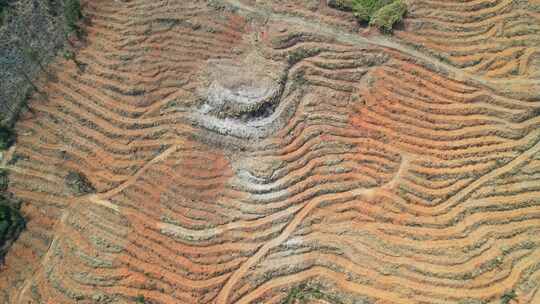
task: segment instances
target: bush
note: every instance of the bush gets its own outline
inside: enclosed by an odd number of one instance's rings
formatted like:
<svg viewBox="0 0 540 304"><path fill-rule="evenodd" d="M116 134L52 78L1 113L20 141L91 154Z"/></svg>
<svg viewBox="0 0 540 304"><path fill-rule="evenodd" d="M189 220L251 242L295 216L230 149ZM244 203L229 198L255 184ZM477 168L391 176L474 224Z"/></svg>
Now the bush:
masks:
<svg viewBox="0 0 540 304"><path fill-rule="evenodd" d="M144 296L142 295L138 295L135 299L136 304L146 304L146 300Z"/></svg>
<svg viewBox="0 0 540 304"><path fill-rule="evenodd" d="M339 10L348 11L352 11L352 4L351 0L328 0L327 2L328 6Z"/></svg>
<svg viewBox="0 0 540 304"><path fill-rule="evenodd" d="M15 135L12 129L5 127L0 126L0 150L5 150L9 148L15 141Z"/></svg>
<svg viewBox="0 0 540 304"><path fill-rule="evenodd" d="M353 0L352 5L355 16L361 21L369 22L376 12L385 6L391 4L394 0Z"/></svg>
<svg viewBox="0 0 540 304"><path fill-rule="evenodd" d="M0 13L2 13L9 5L9 1L7 0L0 0Z"/></svg>
<svg viewBox="0 0 540 304"><path fill-rule="evenodd" d="M8 187L9 179L7 170L3 169L0 169L0 192L6 191Z"/></svg>
<svg viewBox="0 0 540 304"><path fill-rule="evenodd" d="M24 219L18 210L12 207L10 202L4 197L0 195L0 262L5 254L13 241L17 238L19 234L24 228L26 224Z"/></svg>
<svg viewBox="0 0 540 304"><path fill-rule="evenodd" d="M80 28L79 23L83 16L81 8L80 0L66 0L64 10L64 14L69 32L74 32L80 35Z"/></svg>
<svg viewBox="0 0 540 304"><path fill-rule="evenodd" d="M9 6L9 1L7 0L0 0L0 26L4 25L3 24L3 22L7 15L7 10Z"/></svg>
<svg viewBox="0 0 540 304"><path fill-rule="evenodd" d="M65 50L63 53L63 57L67 60L74 60L75 58L75 53L73 51L69 50Z"/></svg>
<svg viewBox="0 0 540 304"><path fill-rule="evenodd" d="M508 290L510 291L506 291L501 297L501 304L508 304L512 302L512 301L516 299L517 295L515 291L516 290Z"/></svg>
<svg viewBox="0 0 540 304"><path fill-rule="evenodd" d="M391 32L394 25L395 24L401 21L407 9L405 4L402 0L397 0L392 3L385 6L381 8L375 13L371 19L369 24L378 28L384 32Z"/></svg>
<svg viewBox="0 0 540 304"><path fill-rule="evenodd" d="M370 26L374 26L385 32L391 32L394 25L400 21L401 21L406 12L406 4L401 0L329 0L329 5L334 8L346 11L352 11L354 16L361 22L369 23Z"/></svg>
<svg viewBox="0 0 540 304"><path fill-rule="evenodd" d="M70 171L65 178L65 184L75 196L80 196L96 192L95 188L84 174L74 171Z"/></svg>

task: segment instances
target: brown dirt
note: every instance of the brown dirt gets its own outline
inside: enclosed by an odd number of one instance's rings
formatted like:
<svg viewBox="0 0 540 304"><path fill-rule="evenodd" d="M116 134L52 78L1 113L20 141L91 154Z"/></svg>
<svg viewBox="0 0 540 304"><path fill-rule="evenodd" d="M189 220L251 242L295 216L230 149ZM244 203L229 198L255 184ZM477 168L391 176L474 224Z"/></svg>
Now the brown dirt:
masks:
<svg viewBox="0 0 540 304"><path fill-rule="evenodd" d="M499 303L505 293L515 290L514 303L539 303L540 271L540 101L532 64L537 45L520 46L520 41L539 39L534 26L513 44L503 35L524 27L514 15L538 16L517 3L482 0L467 2L410 1L411 12L404 27L391 38L360 28L349 14L329 9L324 1L89 1L84 5L93 22L88 29L88 44L76 57L88 67L81 73L73 63L59 60L55 68L59 80L41 85L50 100L32 100L35 116L25 117L17 124L18 140L13 155L25 156L7 168L11 171L10 190L22 199L28 227L10 251L0 275L0 303L133 303L140 294L150 303L282 303L296 286L313 285L323 297L306 303ZM69 172L81 172L97 191L76 197L63 182ZM245 117L214 114L215 96L228 96L221 106ZM214 71L238 71L227 81L207 77ZM244 76L272 66L263 82ZM272 99L259 100L263 84L272 83ZM433 54L454 54L444 61Z"/></svg>

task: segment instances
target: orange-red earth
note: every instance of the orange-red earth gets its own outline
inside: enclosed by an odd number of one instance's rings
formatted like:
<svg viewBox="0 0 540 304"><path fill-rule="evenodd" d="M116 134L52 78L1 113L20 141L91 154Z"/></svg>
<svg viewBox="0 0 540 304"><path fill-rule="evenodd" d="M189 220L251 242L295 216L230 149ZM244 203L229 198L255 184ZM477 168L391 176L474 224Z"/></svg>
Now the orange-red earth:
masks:
<svg viewBox="0 0 540 304"><path fill-rule="evenodd" d="M407 1L409 11L403 24L390 37L359 26L351 13L334 10L324 0L268 1L245 0L197 1L178 0L84 1L84 9L91 22L87 30L87 44L76 54L79 65L61 58L51 65L57 80L39 79L39 86L49 99L36 95L30 103L34 114L24 115L17 125L18 141L2 165L11 173L9 190L22 200L28 227L10 249L0 273L0 303L9 303L235 303L485 303L540 303L540 4L537 0ZM85 175L97 191L76 197L65 184L65 176L72 171Z"/></svg>

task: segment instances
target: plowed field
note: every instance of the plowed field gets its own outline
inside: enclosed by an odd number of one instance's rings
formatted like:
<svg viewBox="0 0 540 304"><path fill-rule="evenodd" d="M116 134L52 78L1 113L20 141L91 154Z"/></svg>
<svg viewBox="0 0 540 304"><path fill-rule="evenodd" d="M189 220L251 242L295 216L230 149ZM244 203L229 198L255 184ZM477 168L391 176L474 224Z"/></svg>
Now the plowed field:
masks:
<svg viewBox="0 0 540 304"><path fill-rule="evenodd" d="M48 101L37 94L30 106L36 114L23 117L17 125L18 141L9 154L10 191L22 200L27 227L10 250L0 274L0 303L135 303L143 298L146 303L462 303L540 303L540 3L536 1L461 0L445 1L410 0L406 22L390 36L360 28L350 13L333 10L323 1L280 1L94 0L83 3L90 20L86 45L76 56L85 69L61 58L52 66L58 81L40 81ZM65 176L74 171L85 175L97 192L76 197L65 184Z"/></svg>

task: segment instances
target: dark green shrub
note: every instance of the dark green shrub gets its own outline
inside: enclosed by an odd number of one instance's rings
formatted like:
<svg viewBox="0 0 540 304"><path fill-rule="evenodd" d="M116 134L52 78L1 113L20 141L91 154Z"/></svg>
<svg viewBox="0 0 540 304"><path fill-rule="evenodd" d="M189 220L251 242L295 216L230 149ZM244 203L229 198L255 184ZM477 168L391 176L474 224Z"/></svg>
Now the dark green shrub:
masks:
<svg viewBox="0 0 540 304"><path fill-rule="evenodd" d="M70 171L65 178L65 184L75 196L80 196L96 192L95 188L84 174L79 172L74 171Z"/></svg>
<svg viewBox="0 0 540 304"><path fill-rule="evenodd" d="M4 20L8 14L9 2L8 0L0 0L0 26L3 25Z"/></svg>
<svg viewBox="0 0 540 304"><path fill-rule="evenodd" d="M394 25L395 24L401 21L407 10L405 3L401 0L397 0L392 3L382 7L376 12L374 14L371 19L369 24L378 28L384 32L391 32Z"/></svg>
<svg viewBox="0 0 540 304"><path fill-rule="evenodd" d="M4 12L4 10L8 8L9 4L9 1L7 0L0 0L0 14Z"/></svg>
<svg viewBox="0 0 540 304"><path fill-rule="evenodd" d="M379 28L382 32L391 32L394 25L401 21L406 12L406 4L401 0L333 0L328 3L334 8L347 11L352 11L354 16L361 22L365 22L372 26Z"/></svg>
<svg viewBox="0 0 540 304"><path fill-rule="evenodd" d="M369 22L376 12L385 6L390 4L395 0L352 0L353 6L352 4L354 14L360 21Z"/></svg>
<svg viewBox="0 0 540 304"><path fill-rule="evenodd" d="M6 191L7 190L9 181L8 174L7 170L3 169L0 169L0 192Z"/></svg>
<svg viewBox="0 0 540 304"><path fill-rule="evenodd" d="M4 197L0 195L0 260L2 260L4 256L12 242L17 238L20 232L24 229L25 225L25 221L18 210L11 206L12 204Z"/></svg>
<svg viewBox="0 0 540 304"><path fill-rule="evenodd" d="M63 57L67 60L74 60L75 58L75 53L73 51L69 50L65 50L63 53Z"/></svg>
<svg viewBox="0 0 540 304"><path fill-rule="evenodd" d="M9 4L7 0L0 0L0 11L1 11L9 5L7 4Z"/></svg>
<svg viewBox="0 0 540 304"><path fill-rule="evenodd" d="M510 290L506 292L501 296L501 304L507 304L511 303L511 301L516 299L517 295L515 291L516 290Z"/></svg>
<svg viewBox="0 0 540 304"><path fill-rule="evenodd" d="M15 135L12 129L6 127L0 126L0 150L5 150L9 148L15 141Z"/></svg>
<svg viewBox="0 0 540 304"><path fill-rule="evenodd" d="M333 8L336 9L346 11L352 11L352 1L350 0L328 0L327 2L328 6Z"/></svg>
<svg viewBox="0 0 540 304"><path fill-rule="evenodd" d="M83 16L81 8L80 0L66 0L64 10L64 15L66 20L66 24L69 32L74 32L80 35L80 28L79 24Z"/></svg>
<svg viewBox="0 0 540 304"><path fill-rule="evenodd" d="M144 296L142 295L138 295L135 300L136 302L136 304L145 304L146 302L146 300Z"/></svg>

